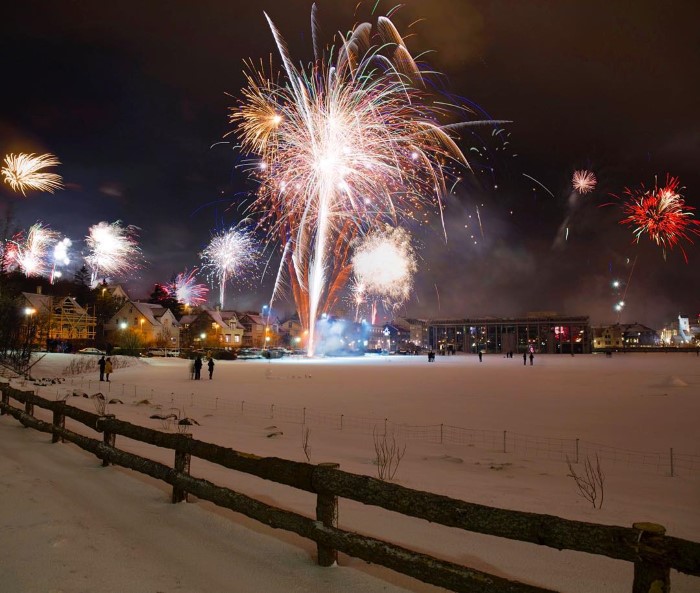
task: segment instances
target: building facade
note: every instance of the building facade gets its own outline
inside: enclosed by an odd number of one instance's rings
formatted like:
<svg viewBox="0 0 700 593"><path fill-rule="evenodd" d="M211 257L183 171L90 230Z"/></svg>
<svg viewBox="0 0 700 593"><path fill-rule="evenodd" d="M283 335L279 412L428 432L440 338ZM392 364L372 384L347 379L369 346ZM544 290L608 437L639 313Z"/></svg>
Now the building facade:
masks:
<svg viewBox="0 0 700 593"><path fill-rule="evenodd" d="M545 314L533 314L517 318L498 318L494 317L455 319L437 319L428 321L429 346L438 351L443 350L472 353L482 352L487 353L525 352L531 350L538 353L549 354L582 354L591 352L591 330L589 316L568 316L551 313Z"/></svg>

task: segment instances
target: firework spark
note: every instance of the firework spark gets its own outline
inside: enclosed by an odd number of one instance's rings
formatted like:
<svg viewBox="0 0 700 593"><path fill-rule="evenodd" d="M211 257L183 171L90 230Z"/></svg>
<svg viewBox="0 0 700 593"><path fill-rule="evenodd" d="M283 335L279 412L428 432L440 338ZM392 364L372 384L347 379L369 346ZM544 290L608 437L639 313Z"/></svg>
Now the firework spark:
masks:
<svg viewBox="0 0 700 593"><path fill-rule="evenodd" d="M64 238L56 242L53 251L53 263L51 271L50 280L51 284L53 284L56 278L60 278L62 275L61 271L56 268L70 264L70 259L68 255L68 251L72 245L72 241L68 238Z"/></svg>
<svg viewBox="0 0 700 593"><path fill-rule="evenodd" d="M280 267L286 271L302 325L309 330L308 354L313 354L315 321L333 307L351 274L349 243L386 223L395 226L404 219L415 220L424 209L437 207L442 215L442 197L449 185L447 178L454 168L467 165L465 158L449 133L457 127L439 125L446 103L427 103L423 75L408 52L402 39L389 18L380 17L374 30L368 22L358 25L332 53L336 61L318 59L305 69L296 68L277 29L266 15L283 63L286 80L280 83L259 72L250 72L240 106L232 110L231 120L246 152L257 156L255 174L261 184L252 210L262 214L261 227L286 250Z"/></svg>
<svg viewBox="0 0 700 593"><path fill-rule="evenodd" d="M220 305L224 307L225 289L226 283L233 278L241 278L256 266L258 259L258 251L256 243L252 235L237 228L231 228L213 236L210 242L200 255L206 269L210 270L219 283L220 295Z"/></svg>
<svg viewBox="0 0 700 593"><path fill-rule="evenodd" d="M597 180L595 175L593 172L586 170L576 170L572 177L572 186L574 190L580 194L587 194L594 190L597 184Z"/></svg>
<svg viewBox="0 0 700 593"><path fill-rule="evenodd" d="M206 285L197 283L196 274L198 270L196 268L188 272L187 270L175 276L174 280L166 285L168 292L175 297L177 301L187 306L195 307L206 303L209 289Z"/></svg>
<svg viewBox="0 0 700 593"><path fill-rule="evenodd" d="M48 254L52 243L57 241L59 234L38 222L30 227L25 236L23 232L18 233L8 243L6 250L6 264L10 267L15 266L28 276L43 276L49 272Z"/></svg>
<svg viewBox="0 0 700 593"><path fill-rule="evenodd" d="M671 250L677 245L680 249L687 264L687 255L679 241L684 240L693 243L690 235L700 236L700 223L691 212L694 208L685 204L683 197L678 192L680 183L678 178L667 175L665 186L659 187L656 183L653 190L647 190L642 183L641 188L633 190L626 187L624 192L626 199L622 205L622 210L627 215L619 224L631 226L637 243L643 235L647 236L663 249L664 258L666 254L666 249Z"/></svg>
<svg viewBox="0 0 700 593"><path fill-rule="evenodd" d="M131 225L124 227L120 220L112 223L102 222L90 227L86 242L90 252L85 258L85 262L91 270L91 283L95 285L100 275L111 276L124 274L131 270L141 268L141 252L137 242L138 227Z"/></svg>
<svg viewBox="0 0 700 593"><path fill-rule="evenodd" d="M63 187L62 179L60 175L53 173L41 172L42 169L59 165L60 163L54 155L48 153L40 155L20 153L16 155L12 154L5 155L5 165L2 169L4 180L14 191L19 192L26 196L26 191L35 190L53 193L54 191Z"/></svg>
<svg viewBox="0 0 700 593"><path fill-rule="evenodd" d="M361 287L362 298L373 297L381 299L388 308L396 308L405 302L410 296L413 285L413 277L417 269L416 258L409 233L401 228L389 228L384 231L371 234L359 241L352 257L352 264L356 287Z"/></svg>

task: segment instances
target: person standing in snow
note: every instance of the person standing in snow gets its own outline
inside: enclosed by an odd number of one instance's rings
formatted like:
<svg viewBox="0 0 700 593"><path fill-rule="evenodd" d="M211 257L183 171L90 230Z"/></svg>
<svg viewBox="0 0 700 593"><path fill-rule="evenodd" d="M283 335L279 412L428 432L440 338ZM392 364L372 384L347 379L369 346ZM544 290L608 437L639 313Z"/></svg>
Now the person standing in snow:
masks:
<svg viewBox="0 0 700 593"><path fill-rule="evenodd" d="M113 370L113 366L111 360L112 359L108 357L105 362L105 371L106 381L110 383L110 374L111 374Z"/></svg>
<svg viewBox="0 0 700 593"><path fill-rule="evenodd" d="M99 371L99 380L104 382L104 378L106 363L104 355L99 359L98 363Z"/></svg>
<svg viewBox="0 0 700 593"><path fill-rule="evenodd" d="M529 357L530 361L530 362L531 367L534 363L534 354L531 350Z"/></svg>
<svg viewBox="0 0 700 593"><path fill-rule="evenodd" d="M527 363L527 351L524 351L523 356L523 364L526 365Z"/></svg>
<svg viewBox="0 0 700 593"><path fill-rule="evenodd" d="M194 379L196 380L200 380L201 376L201 369L203 365L202 359L201 355L198 355L195 360L194 365Z"/></svg>
<svg viewBox="0 0 700 593"><path fill-rule="evenodd" d="M211 380L212 378L215 364L212 357L209 357L208 363L209 379Z"/></svg>

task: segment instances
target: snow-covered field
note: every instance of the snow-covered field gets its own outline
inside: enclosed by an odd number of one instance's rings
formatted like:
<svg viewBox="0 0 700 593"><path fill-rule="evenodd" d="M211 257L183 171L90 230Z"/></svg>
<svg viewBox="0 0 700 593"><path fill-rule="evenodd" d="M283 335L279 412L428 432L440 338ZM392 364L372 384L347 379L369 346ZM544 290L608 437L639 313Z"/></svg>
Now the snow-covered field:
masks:
<svg viewBox="0 0 700 593"><path fill-rule="evenodd" d="M303 438L307 429L310 462L337 461L345 471L376 476L373 428L388 429L406 449L394 480L406 486L492 506L557 515L565 518L626 526L640 520L663 524L670 535L700 541L700 357L676 354L537 356L533 365L496 355L439 357L431 364L423 356L368 356L358 359L217 361L212 380L190 381L188 360L154 358L116 369L109 384L97 382L97 373L68 377L61 385L25 385L50 399L74 393L103 393L116 401L108 409L120 418L158 429L175 429L150 415L174 413L196 420L194 437L248 452L305 461ZM4 551L0 569L1 591L208 591L438 591L433 587L341 555L340 568L322 569L314 565L314 543L270 529L201 501L186 505L169 505L167 486L118 468L101 468L94 458L69 445L50 446L48 436L20 428L17 422L4 416L0 421L0 537ZM449 529L340 500L340 526L493 573L572 593L594 591L629 592L632 581L631 564L572 552L565 552ZM271 503L312 516L315 501L311 495L192 459L192 473ZM599 449L606 478L603 509L595 509L579 495L562 458L562 439L568 444L579 438L582 455ZM75 355L50 354L33 369L34 377L60 377ZM172 453L119 439L116 445L171 464ZM700 590L700 579L672 574L674 593ZM70 404L94 410L93 399L69 396ZM669 474L668 461L672 447L677 460L673 478ZM460 439L447 437L458 426ZM502 450L504 430L508 453ZM439 442L441 424L446 438Z"/></svg>

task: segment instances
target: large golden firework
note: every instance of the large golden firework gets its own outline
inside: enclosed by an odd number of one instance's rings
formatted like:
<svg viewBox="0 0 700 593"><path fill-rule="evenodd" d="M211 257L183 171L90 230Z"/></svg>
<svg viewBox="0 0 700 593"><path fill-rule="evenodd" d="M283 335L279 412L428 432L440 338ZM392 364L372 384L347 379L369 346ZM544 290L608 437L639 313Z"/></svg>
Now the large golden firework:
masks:
<svg viewBox="0 0 700 593"><path fill-rule="evenodd" d="M52 193L56 190L63 188L62 177L54 173L43 172L42 169L59 165L59 160L53 155L49 153L40 155L20 153L6 155L4 161L5 165L2 169L4 180L14 191L19 192L26 196L26 191L33 190Z"/></svg>

